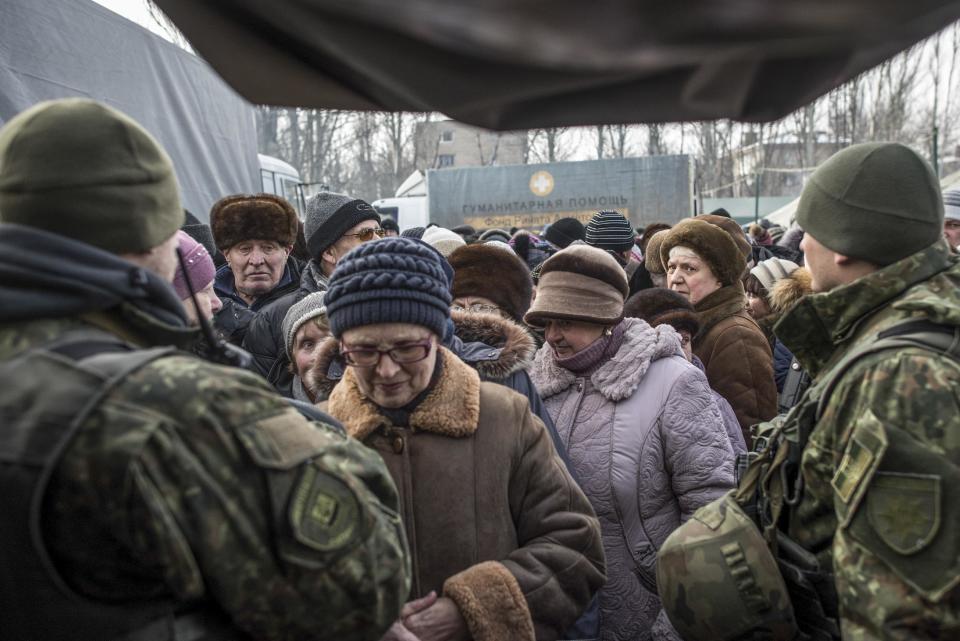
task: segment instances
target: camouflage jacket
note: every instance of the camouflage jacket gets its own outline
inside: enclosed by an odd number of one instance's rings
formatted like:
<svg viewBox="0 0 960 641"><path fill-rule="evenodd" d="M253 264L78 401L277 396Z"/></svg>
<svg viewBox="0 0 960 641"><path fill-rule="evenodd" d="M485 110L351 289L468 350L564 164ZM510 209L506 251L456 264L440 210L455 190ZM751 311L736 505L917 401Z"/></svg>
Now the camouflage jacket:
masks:
<svg viewBox="0 0 960 641"><path fill-rule="evenodd" d="M307 422L255 374L208 363L181 352L151 361L118 385L90 415L63 454L48 488L43 511L44 537L59 571L75 591L93 599L107 602L169 599L182 605L213 603L241 630L256 639L377 639L396 617L409 592L410 561L399 520L397 490L377 454L328 425ZM78 319L40 319L0 324L0 360L5 360L86 325ZM125 318L100 314L123 330Z"/></svg>
<svg viewBox="0 0 960 641"><path fill-rule="evenodd" d="M838 382L804 448L801 464L804 492L800 502L789 514L790 536L833 567L838 592L843 639L960 639L960 362L927 349L914 347L870 355L857 362ZM943 241L843 287L806 297L777 324L775 331L814 378L813 388L827 380L844 355L894 325L918 318L949 326L960 326L960 263Z"/></svg>

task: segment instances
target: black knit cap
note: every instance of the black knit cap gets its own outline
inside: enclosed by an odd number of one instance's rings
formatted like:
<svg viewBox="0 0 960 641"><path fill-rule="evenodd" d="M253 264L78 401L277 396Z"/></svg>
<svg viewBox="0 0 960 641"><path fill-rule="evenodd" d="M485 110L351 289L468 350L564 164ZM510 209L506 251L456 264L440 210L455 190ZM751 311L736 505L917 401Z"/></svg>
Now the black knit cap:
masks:
<svg viewBox="0 0 960 641"><path fill-rule="evenodd" d="M631 296L624 305L624 316L644 320L653 327L663 324L667 324L678 330L684 330L695 336L699 331L700 325L692 304L682 295L674 291L662 288L653 288L640 291Z"/></svg>
<svg viewBox="0 0 960 641"><path fill-rule="evenodd" d="M422 239L422 237L426 229L425 227L413 227L405 230L401 232L400 236L418 239Z"/></svg>
<svg viewBox="0 0 960 641"><path fill-rule="evenodd" d="M331 332L336 338L351 328L382 323L409 323L425 327L442 337L449 317L451 298L448 278L444 270L442 257L426 244L410 238L392 237L360 245L348 252L338 263L333 273L324 299Z"/></svg>
<svg viewBox="0 0 960 641"><path fill-rule="evenodd" d="M600 211L591 218L586 227L585 232L586 243L591 246L610 251L619 252L630 250L634 247L635 233L630 223L621 213L613 211Z"/></svg>
<svg viewBox="0 0 960 641"><path fill-rule="evenodd" d="M586 231L584 226L577 218L562 218L549 225L543 235L544 239L561 249L565 248L577 240L585 240Z"/></svg>
<svg viewBox="0 0 960 641"><path fill-rule="evenodd" d="M203 246L212 257L217 254L217 249L210 226L197 219L189 210L184 209L185 221L181 228L186 233Z"/></svg>
<svg viewBox="0 0 960 641"><path fill-rule="evenodd" d="M310 255L315 259L320 260L324 252L335 243L351 228L369 219L381 223L381 216L369 203L351 196L329 192L320 192L312 197L307 203L306 219L304 225L305 238Z"/></svg>

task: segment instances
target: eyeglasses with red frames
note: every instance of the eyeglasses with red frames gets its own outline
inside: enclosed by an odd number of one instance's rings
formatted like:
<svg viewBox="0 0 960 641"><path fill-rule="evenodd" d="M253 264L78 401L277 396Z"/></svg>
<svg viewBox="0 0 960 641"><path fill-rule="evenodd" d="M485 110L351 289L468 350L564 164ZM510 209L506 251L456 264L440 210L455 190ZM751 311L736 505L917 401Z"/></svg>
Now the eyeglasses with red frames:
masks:
<svg viewBox="0 0 960 641"><path fill-rule="evenodd" d="M386 350L382 350L367 348L350 349L346 350L341 349L341 353L347 365L354 367L365 368L377 366L384 355L388 355L396 364L406 364L421 361L429 355L433 342L432 336L424 341L402 343Z"/></svg>
<svg viewBox="0 0 960 641"><path fill-rule="evenodd" d="M375 236L378 238L383 238L387 232L381 228L378 227L374 228L366 228L354 234L343 234L344 237L357 237L360 241L365 242L372 240Z"/></svg>

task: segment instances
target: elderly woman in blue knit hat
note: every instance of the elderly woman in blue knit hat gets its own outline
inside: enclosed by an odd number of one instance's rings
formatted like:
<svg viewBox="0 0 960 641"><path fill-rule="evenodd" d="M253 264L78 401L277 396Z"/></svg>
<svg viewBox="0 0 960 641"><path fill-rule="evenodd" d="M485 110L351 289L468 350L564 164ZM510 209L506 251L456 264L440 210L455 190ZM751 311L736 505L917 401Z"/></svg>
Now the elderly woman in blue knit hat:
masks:
<svg viewBox="0 0 960 641"><path fill-rule="evenodd" d="M428 246L408 238L392 238L356 248L344 257L333 274L324 300L330 329L349 367L331 394L325 409L344 423L349 433L382 455L397 486L402 506L398 521L409 541L413 566L412 599L385 638L396 640L556 640L579 616L605 578L598 523L588 501L560 462L544 426L530 411L526 398L504 387L480 381L478 373L441 345L449 317L451 299L440 256Z"/></svg>

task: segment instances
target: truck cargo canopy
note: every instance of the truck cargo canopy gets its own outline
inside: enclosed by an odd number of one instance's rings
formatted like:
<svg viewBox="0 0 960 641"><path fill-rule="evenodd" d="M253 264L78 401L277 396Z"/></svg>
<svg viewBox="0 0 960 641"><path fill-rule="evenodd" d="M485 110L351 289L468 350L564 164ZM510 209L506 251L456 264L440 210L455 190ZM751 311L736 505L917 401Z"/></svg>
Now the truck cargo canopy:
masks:
<svg viewBox="0 0 960 641"><path fill-rule="evenodd" d="M82 96L102 101L130 115L159 140L174 162L183 205L202 221L207 221L212 204L226 194L259 191L260 173L258 168L254 108L231 89L204 61L101 6L89 1L62 2L29 0L1 0L0 5L0 125L23 110L43 100Z"/></svg>
<svg viewBox="0 0 960 641"><path fill-rule="evenodd" d="M441 112L462 122L499 130L575 125L698 120L725 118L760 121L780 118L959 18L960 1L932 0L692 0L668 2L645 0L401 0L176 0L156 0L197 49L235 89L254 103L337 109Z"/></svg>

